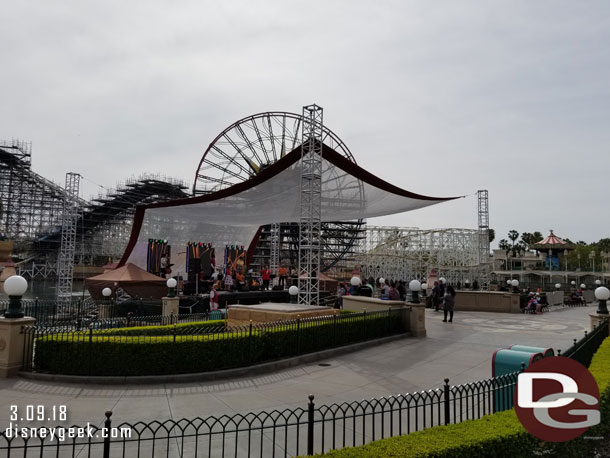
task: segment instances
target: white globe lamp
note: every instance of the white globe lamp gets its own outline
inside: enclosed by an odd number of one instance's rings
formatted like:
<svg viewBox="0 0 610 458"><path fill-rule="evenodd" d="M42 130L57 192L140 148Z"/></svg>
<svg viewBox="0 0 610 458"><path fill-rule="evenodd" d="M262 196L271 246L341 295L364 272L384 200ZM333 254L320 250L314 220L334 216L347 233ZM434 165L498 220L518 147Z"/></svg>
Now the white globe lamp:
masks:
<svg viewBox="0 0 610 458"><path fill-rule="evenodd" d="M415 279L409 282L409 288L412 293L412 303L419 303L419 293L421 290L421 283L417 280Z"/></svg>
<svg viewBox="0 0 610 458"><path fill-rule="evenodd" d="M350 284L353 286L357 286L361 285L362 282L360 278L355 276L350 279Z"/></svg>
<svg viewBox="0 0 610 458"><path fill-rule="evenodd" d="M584 290L586 287L586 286L583 282L580 286L580 288Z"/></svg>
<svg viewBox="0 0 610 458"><path fill-rule="evenodd" d="M297 286L293 285L289 287L288 291L290 299L290 303L295 304L297 303L297 299L299 291L299 289Z"/></svg>
<svg viewBox="0 0 610 458"><path fill-rule="evenodd" d="M166 285L169 289L168 293L168 297L175 297L176 295L176 290L177 282L175 278L170 278L166 281Z"/></svg>
<svg viewBox="0 0 610 458"><path fill-rule="evenodd" d="M555 287L558 291L561 287L561 284L560 283L556 283L555 286Z"/></svg>
<svg viewBox="0 0 610 458"><path fill-rule="evenodd" d="M443 277L442 276L439 280L439 281L441 284L445 284L446 283L446 279Z"/></svg>
<svg viewBox="0 0 610 458"><path fill-rule="evenodd" d="M608 315L609 313L607 307L606 301L610 298L610 290L603 286L601 286L595 289L595 296L598 301L598 307L597 314Z"/></svg>
<svg viewBox="0 0 610 458"><path fill-rule="evenodd" d="M106 298L110 297L112 293L112 290L108 287L102 289L102 295Z"/></svg>
<svg viewBox="0 0 610 458"><path fill-rule="evenodd" d="M5 318L24 318L24 313L21 303L21 298L26 291L28 286L27 280L21 276L15 275L6 279L4 283L4 290L10 299L8 308L4 315Z"/></svg>
<svg viewBox="0 0 610 458"><path fill-rule="evenodd" d="M519 286L519 281L517 279L513 279L511 282L511 285L516 288L517 287Z"/></svg>

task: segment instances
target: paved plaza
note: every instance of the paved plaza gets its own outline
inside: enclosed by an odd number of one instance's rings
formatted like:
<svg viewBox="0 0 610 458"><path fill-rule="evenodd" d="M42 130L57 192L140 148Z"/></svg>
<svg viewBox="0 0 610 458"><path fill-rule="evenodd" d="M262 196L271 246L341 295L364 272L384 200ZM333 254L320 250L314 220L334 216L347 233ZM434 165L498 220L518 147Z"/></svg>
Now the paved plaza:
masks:
<svg viewBox="0 0 610 458"><path fill-rule="evenodd" d="M316 404L350 401L429 389L441 386L445 377L449 377L452 385L491 377L491 354L497 348L517 343L538 346L566 349L589 328L589 314L597 310L595 305L577 308L559 308L543 315L532 315L477 312L456 312L453 323L442 323L442 313L426 310L428 336L424 338L406 338L322 361L268 374L220 381L143 385L101 385L42 382L15 378L0 380L0 428L7 427L10 416L9 405L18 405L22 408L27 405L67 406L69 424L79 424L87 422L101 424L104 411L113 410L113 421L128 422L186 418L301 406L305 408L308 394L315 394Z"/></svg>

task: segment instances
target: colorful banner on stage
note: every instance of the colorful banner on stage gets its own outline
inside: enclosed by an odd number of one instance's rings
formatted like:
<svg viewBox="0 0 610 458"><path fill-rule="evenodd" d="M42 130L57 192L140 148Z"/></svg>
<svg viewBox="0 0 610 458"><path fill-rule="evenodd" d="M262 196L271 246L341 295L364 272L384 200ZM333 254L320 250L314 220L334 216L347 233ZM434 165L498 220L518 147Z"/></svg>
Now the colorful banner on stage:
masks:
<svg viewBox="0 0 610 458"><path fill-rule="evenodd" d="M171 251L171 246L167 244L167 240L159 240L149 239L147 250L147 271L154 274L165 278L166 274L171 273L171 265L170 261Z"/></svg>
<svg viewBox="0 0 610 458"><path fill-rule="evenodd" d="M246 251L244 246L233 245L225 247L225 274L230 274L237 282L243 282L245 273Z"/></svg>
<svg viewBox="0 0 610 458"><path fill-rule="evenodd" d="M193 275L201 274L201 278L205 280L210 278L214 271L216 266L215 257L215 250L211 243L205 243L189 242L187 246L186 259L186 267L189 277Z"/></svg>

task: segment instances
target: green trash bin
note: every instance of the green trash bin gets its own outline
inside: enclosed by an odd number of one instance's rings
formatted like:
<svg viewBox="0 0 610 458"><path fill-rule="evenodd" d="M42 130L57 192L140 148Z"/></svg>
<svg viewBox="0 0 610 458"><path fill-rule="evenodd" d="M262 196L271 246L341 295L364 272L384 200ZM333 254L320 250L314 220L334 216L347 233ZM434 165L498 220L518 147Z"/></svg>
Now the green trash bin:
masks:
<svg viewBox="0 0 610 458"><path fill-rule="evenodd" d="M508 349L530 353L541 353L544 358L549 357L555 356L553 348L547 348L537 347L522 345L510 345Z"/></svg>
<svg viewBox="0 0 610 458"><path fill-rule="evenodd" d="M535 352L518 351L514 349L497 349L492 356L492 373L494 393L494 412L512 409L513 405L513 398L516 380L502 377L501 376L517 372L521 370L521 364L524 363L526 368L538 360L543 358L543 354L539 352Z"/></svg>

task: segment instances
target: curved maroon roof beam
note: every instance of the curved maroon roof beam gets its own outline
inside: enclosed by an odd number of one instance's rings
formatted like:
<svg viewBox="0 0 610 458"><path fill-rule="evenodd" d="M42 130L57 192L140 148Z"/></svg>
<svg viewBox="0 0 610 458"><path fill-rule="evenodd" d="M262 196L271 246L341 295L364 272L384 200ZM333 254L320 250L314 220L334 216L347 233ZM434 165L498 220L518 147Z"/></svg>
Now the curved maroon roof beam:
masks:
<svg viewBox="0 0 610 458"><path fill-rule="evenodd" d="M230 187L212 193L199 196L137 206L129 242L118 265L119 268L125 264L137 242L143 221L145 210L153 208L164 208L208 202L224 198L238 194L262 183L285 170L300 160L301 156L301 145L281 159L267 167L250 179ZM466 196L444 197L434 197L422 195L405 190L385 181L360 167L323 143L323 158L337 167L364 182L390 193L404 197L421 200L442 202L465 197ZM253 250L251 241L248 251Z"/></svg>

